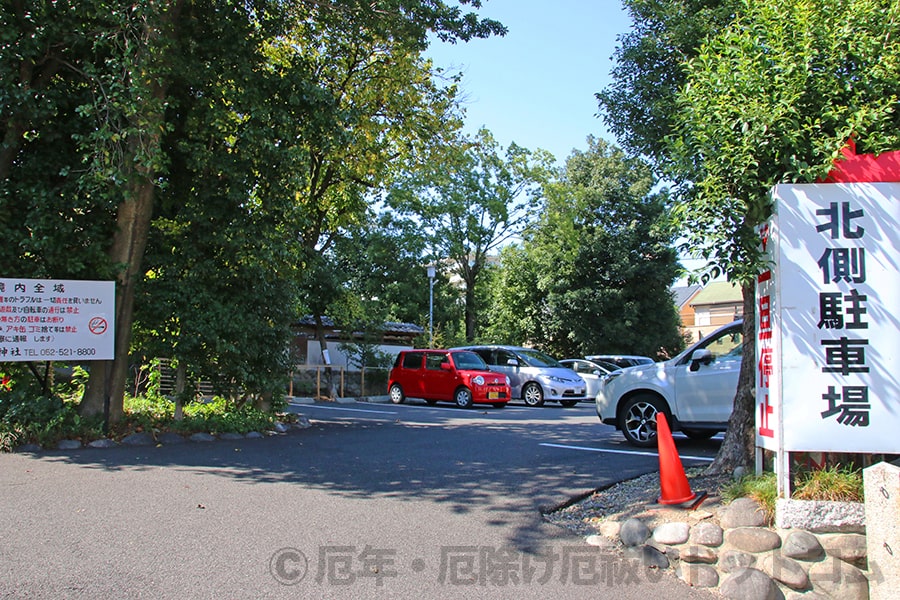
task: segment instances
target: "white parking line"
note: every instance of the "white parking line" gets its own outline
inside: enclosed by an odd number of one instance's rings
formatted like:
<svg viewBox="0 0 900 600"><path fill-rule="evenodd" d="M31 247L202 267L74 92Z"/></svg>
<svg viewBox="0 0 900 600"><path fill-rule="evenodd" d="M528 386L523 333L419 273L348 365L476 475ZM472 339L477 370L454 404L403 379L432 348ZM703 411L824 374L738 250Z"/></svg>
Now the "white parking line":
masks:
<svg viewBox="0 0 900 600"><path fill-rule="evenodd" d="M362 409L348 408L336 406L326 406L314 404L292 404L292 406L300 407L305 409L310 408L325 410L343 411L352 412L370 413L377 414L395 415L400 413L393 411L388 411L378 410Z"/></svg>
<svg viewBox="0 0 900 600"><path fill-rule="evenodd" d="M588 447L563 445L547 443L540 443L541 446L565 449L605 453L624 454L628 455L647 456L658 457L658 453L650 452L632 451L594 448ZM680 458L687 459L712 462L713 458L694 456L680 456Z"/></svg>

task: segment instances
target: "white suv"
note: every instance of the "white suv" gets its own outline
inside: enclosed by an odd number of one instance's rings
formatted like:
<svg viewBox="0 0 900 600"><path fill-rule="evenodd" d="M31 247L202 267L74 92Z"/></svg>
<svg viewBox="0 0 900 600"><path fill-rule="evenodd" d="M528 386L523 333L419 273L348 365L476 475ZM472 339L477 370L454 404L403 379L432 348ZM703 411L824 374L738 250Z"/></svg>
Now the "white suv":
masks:
<svg viewBox="0 0 900 600"><path fill-rule="evenodd" d="M643 447L656 446L656 414L663 411L673 431L679 430L691 438L704 439L726 429L737 387L742 355L742 321L739 320L722 327L669 361L617 370L603 377L596 399L597 414L603 423L616 426L631 444Z"/></svg>

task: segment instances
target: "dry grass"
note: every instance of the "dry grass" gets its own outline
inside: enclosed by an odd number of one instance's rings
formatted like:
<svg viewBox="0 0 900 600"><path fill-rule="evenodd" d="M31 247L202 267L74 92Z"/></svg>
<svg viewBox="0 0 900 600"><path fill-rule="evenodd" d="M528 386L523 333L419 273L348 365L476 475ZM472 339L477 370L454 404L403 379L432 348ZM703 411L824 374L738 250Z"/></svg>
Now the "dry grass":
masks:
<svg viewBox="0 0 900 600"><path fill-rule="evenodd" d="M825 467L802 474L798 477L793 497L797 499L810 500L822 500L848 502L863 502L864 490L862 471L844 467Z"/></svg>

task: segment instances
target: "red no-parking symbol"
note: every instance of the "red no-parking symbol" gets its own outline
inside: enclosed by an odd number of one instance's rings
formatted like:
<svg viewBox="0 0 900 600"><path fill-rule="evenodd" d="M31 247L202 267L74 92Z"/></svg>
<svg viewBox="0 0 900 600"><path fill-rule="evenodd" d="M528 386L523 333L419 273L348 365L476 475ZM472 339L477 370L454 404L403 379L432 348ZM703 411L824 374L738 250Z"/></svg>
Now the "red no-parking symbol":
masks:
<svg viewBox="0 0 900 600"><path fill-rule="evenodd" d="M90 319L89 324L88 324L90 332L96 335L100 335L104 334L107 330L108 324L105 318L101 317L94 317Z"/></svg>

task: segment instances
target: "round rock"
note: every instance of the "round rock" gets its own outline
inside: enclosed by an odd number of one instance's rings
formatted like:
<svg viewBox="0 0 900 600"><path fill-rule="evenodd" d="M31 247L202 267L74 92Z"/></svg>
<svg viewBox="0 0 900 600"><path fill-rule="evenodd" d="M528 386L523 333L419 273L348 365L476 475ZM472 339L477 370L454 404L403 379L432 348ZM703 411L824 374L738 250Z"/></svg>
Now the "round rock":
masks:
<svg viewBox="0 0 900 600"><path fill-rule="evenodd" d="M107 438L103 438L92 441L88 445L93 448L109 448L114 447L118 445L115 441Z"/></svg>
<svg viewBox="0 0 900 600"><path fill-rule="evenodd" d="M674 545L682 544L688 541L690 533L690 527L687 523L681 522L672 522L668 523L664 523L656 527L653 531L652 537L654 541L661 544Z"/></svg>
<svg viewBox="0 0 900 600"><path fill-rule="evenodd" d="M643 544L651 535L649 528L641 520L634 518L630 518L620 525L619 532L619 538L626 547L634 547Z"/></svg>
<svg viewBox="0 0 900 600"><path fill-rule="evenodd" d="M737 549L747 552L757 553L764 552L778 548L781 544L781 539L779 535L773 531L766 529L755 527L740 527L726 532L725 537L727 542Z"/></svg>
<svg viewBox="0 0 900 600"><path fill-rule="evenodd" d="M869 596L869 588L868 581L864 573L852 565L834 557L827 557L826 559L811 566L809 572L809 579L814 586L828 597L844 600L867 600Z"/></svg>
<svg viewBox="0 0 900 600"><path fill-rule="evenodd" d="M745 569L753 566L757 559L751 554L745 552L734 550L727 550L720 555L718 563L719 569L726 573L734 572L741 569Z"/></svg>
<svg viewBox="0 0 900 600"><path fill-rule="evenodd" d="M680 559L685 562L690 563L700 563L711 564L716 562L718 558L717 553L709 547L700 545L690 545L680 549Z"/></svg>
<svg viewBox="0 0 900 600"><path fill-rule="evenodd" d="M788 534L783 543L782 548L782 554L787 557L795 559L808 560L816 559L820 557L824 554L824 549L815 535L805 531L797 530Z"/></svg>
<svg viewBox="0 0 900 600"><path fill-rule="evenodd" d="M721 527L715 523L709 522L700 522L692 528L689 540L691 543L696 544L713 547L718 547L723 543L724 537L724 533Z"/></svg>
<svg viewBox="0 0 900 600"><path fill-rule="evenodd" d="M791 588L797 590L802 590L808 587L809 583L809 578L806 572L798 562L790 558L777 554L768 553L763 556L758 567L774 579Z"/></svg>
<svg viewBox="0 0 900 600"><path fill-rule="evenodd" d="M764 573L755 569L747 568L738 570L728 575L719 587L719 593L726 598L733 600L776 600L778 589L774 581Z"/></svg>
<svg viewBox="0 0 900 600"><path fill-rule="evenodd" d="M127 436L121 440L122 445L135 446L147 446L156 445L156 441L150 433L144 432L139 432Z"/></svg>
<svg viewBox="0 0 900 600"><path fill-rule="evenodd" d="M717 586L719 582L719 575L715 568L707 565L695 564L681 564L676 571L677 576L690 585L696 587L705 587L709 588Z"/></svg>
<svg viewBox="0 0 900 600"><path fill-rule="evenodd" d="M719 519L721 527L725 529L731 529L741 527L762 527L766 525L766 520L765 513L757 502L749 498L738 498L729 504L721 508L719 512Z"/></svg>

